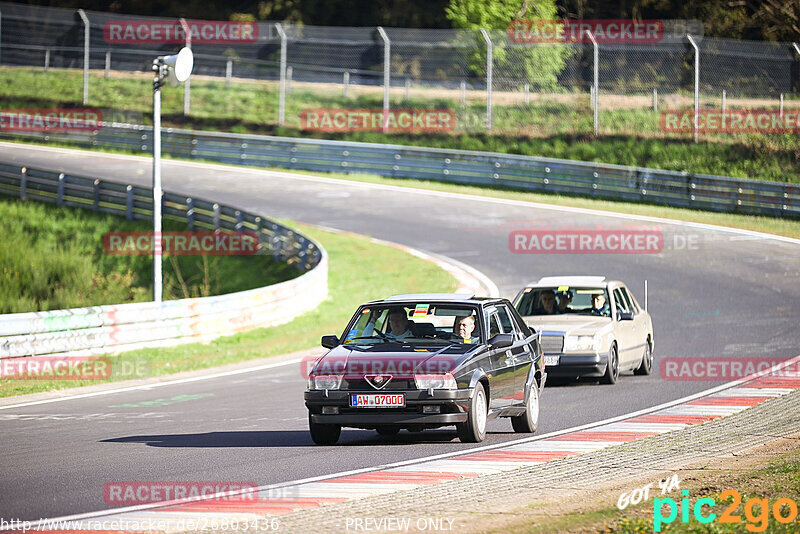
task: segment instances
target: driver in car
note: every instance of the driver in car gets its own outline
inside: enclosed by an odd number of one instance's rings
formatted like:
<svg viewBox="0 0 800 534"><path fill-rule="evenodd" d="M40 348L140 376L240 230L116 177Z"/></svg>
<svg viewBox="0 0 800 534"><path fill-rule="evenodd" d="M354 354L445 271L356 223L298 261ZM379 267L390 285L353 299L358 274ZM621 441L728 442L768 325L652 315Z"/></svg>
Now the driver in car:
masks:
<svg viewBox="0 0 800 534"><path fill-rule="evenodd" d="M463 339L465 344L470 344L478 341L478 337L471 337L475 327L475 316L458 316L455 320L453 328L453 333Z"/></svg>
<svg viewBox="0 0 800 534"><path fill-rule="evenodd" d="M392 339L401 340L408 338L414 337L410 327L411 324L407 316L406 311L402 308L392 308L389 312L389 326L390 328L386 335Z"/></svg>

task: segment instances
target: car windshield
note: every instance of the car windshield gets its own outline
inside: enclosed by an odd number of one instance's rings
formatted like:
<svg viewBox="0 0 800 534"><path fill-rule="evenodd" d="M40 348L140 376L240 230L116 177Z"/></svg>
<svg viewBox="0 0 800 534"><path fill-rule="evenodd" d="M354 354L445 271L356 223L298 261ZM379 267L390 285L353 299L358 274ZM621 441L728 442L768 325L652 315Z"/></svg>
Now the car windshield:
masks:
<svg viewBox="0 0 800 534"><path fill-rule="evenodd" d="M610 313L608 296L606 290L602 287L582 287L559 286L555 287L546 287L526 288L515 304L516 309L524 316L569 314L592 315L609 317Z"/></svg>
<svg viewBox="0 0 800 534"><path fill-rule="evenodd" d="M443 346L451 344L477 344L482 342L476 308L463 305L441 304L426 302L414 302L399 304L382 304L361 308L358 317L344 338L344 344L375 344L382 343L439 344Z"/></svg>

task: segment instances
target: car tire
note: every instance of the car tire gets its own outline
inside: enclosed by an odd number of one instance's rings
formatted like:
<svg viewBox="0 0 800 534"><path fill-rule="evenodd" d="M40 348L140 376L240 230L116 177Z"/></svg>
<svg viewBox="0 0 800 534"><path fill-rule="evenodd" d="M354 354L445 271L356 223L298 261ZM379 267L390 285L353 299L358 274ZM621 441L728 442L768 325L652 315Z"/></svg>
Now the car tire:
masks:
<svg viewBox="0 0 800 534"><path fill-rule="evenodd" d="M341 426L339 425L314 423L311 419L311 414L309 414L309 429L313 442L318 445L333 445L337 443L341 433Z"/></svg>
<svg viewBox="0 0 800 534"><path fill-rule="evenodd" d="M653 361L653 355L649 339L645 342L645 351L640 364L634 371L634 375L650 375L652 371Z"/></svg>
<svg viewBox="0 0 800 534"><path fill-rule="evenodd" d="M475 385L475 390L470 403L470 407L467 421L456 425L458 436L461 441L465 443L475 443L483 441L486 435L486 431L488 407L488 402L483 384L479 382Z"/></svg>
<svg viewBox="0 0 800 534"><path fill-rule="evenodd" d="M539 408L538 385L535 380L531 387L526 408L525 413L521 415L511 417L512 426L515 432L520 433L535 433L538 426Z"/></svg>
<svg viewBox="0 0 800 534"><path fill-rule="evenodd" d="M610 350L609 348L608 362L606 372L601 379L601 383L606 384L615 384L619 375L619 362L616 343L612 343Z"/></svg>
<svg viewBox="0 0 800 534"><path fill-rule="evenodd" d="M399 427L389 426L381 426L376 428L377 433L381 435L390 436L395 435L399 433L400 429Z"/></svg>

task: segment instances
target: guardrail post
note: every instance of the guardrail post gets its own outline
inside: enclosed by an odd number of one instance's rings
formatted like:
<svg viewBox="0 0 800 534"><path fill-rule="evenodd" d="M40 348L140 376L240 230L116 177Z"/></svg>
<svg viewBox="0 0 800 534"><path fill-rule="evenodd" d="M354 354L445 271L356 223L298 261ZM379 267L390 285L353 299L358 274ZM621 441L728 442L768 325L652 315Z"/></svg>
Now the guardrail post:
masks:
<svg viewBox="0 0 800 534"><path fill-rule="evenodd" d="M493 119L492 112L492 102L493 56L493 44L489 35L485 29L480 29L481 33L486 43L487 47L486 81L487 87L486 129L488 133L492 128Z"/></svg>
<svg viewBox="0 0 800 534"><path fill-rule="evenodd" d="M346 71L343 74L343 97L347 97L350 75L350 73Z"/></svg>
<svg viewBox="0 0 800 534"><path fill-rule="evenodd" d="M95 179L93 183L93 211L99 211L100 196L100 192L101 182L99 179Z"/></svg>
<svg viewBox="0 0 800 534"><path fill-rule="evenodd" d="M105 56L105 70L104 77L105 79L109 79L111 66L111 51L107 49Z"/></svg>
<svg viewBox="0 0 800 534"><path fill-rule="evenodd" d="M89 70L90 48L90 23L83 9L77 9L78 13L82 20L84 25L84 63L83 67L84 72L83 77L83 105L88 105L89 89Z"/></svg>
<svg viewBox="0 0 800 534"><path fill-rule="evenodd" d="M215 203L213 205L213 220L214 228L215 230L219 230L220 226L220 208L219 204Z"/></svg>
<svg viewBox="0 0 800 534"><path fill-rule="evenodd" d="M184 88L184 115L188 116L190 112L191 91L190 86L190 76L183 82ZM185 47L191 49L191 30L184 18L180 18L180 22L185 34Z"/></svg>
<svg viewBox="0 0 800 534"><path fill-rule="evenodd" d="M27 168L22 166L21 171L20 194L20 198L22 201L26 201L27 179Z"/></svg>
<svg viewBox="0 0 800 534"><path fill-rule="evenodd" d="M694 70L694 122L693 124L694 128L694 142L698 142L699 130L699 90L700 56L699 48L690 34L685 35L694 49L695 53Z"/></svg>
<svg viewBox="0 0 800 534"><path fill-rule="evenodd" d="M192 198L186 198L187 209L186 210L187 226L189 230L194 230L194 202Z"/></svg>
<svg viewBox="0 0 800 534"><path fill-rule="evenodd" d="M593 44L593 76L592 95L593 121L593 128L594 136L597 137L599 128L599 49L598 44L591 31L587 30L583 30Z"/></svg>
<svg viewBox="0 0 800 534"><path fill-rule="evenodd" d="M279 83L279 101L278 124L280 126L284 125L285 119L286 68L287 54L287 37L285 32L280 23L276 23L275 26L281 41Z"/></svg>
<svg viewBox="0 0 800 534"><path fill-rule="evenodd" d="M386 33L383 28L379 26L377 30L383 41L384 47L384 55L383 84L384 88L383 109L383 132L388 132L389 107L390 95L389 95L391 79L390 78L390 61L391 43Z"/></svg>
<svg viewBox="0 0 800 534"><path fill-rule="evenodd" d="M235 229L236 232L240 232L242 231L243 223L243 218L242 214L240 210L236 210L235 213L236 220Z"/></svg>
<svg viewBox="0 0 800 534"><path fill-rule="evenodd" d="M44 72L48 72L50 61L50 50L46 48L45 53L44 68Z"/></svg>
<svg viewBox="0 0 800 534"><path fill-rule="evenodd" d="M134 204L134 193L132 185L127 185L126 190L126 219L130 221L134 220L134 210L133 212Z"/></svg>
<svg viewBox="0 0 800 534"><path fill-rule="evenodd" d="M232 75L232 67L233 63L232 59L229 58L226 63L226 82L225 87L228 88L230 87Z"/></svg>
<svg viewBox="0 0 800 534"><path fill-rule="evenodd" d="M65 182L65 175L62 173L60 173L58 178L57 197L56 203L60 207L63 203L64 190Z"/></svg>

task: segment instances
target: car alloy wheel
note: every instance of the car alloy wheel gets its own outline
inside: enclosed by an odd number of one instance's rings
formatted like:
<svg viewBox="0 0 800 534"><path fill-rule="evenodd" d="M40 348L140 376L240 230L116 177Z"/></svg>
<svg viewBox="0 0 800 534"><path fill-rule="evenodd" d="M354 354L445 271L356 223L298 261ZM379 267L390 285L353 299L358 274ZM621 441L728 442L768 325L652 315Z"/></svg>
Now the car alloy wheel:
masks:
<svg viewBox="0 0 800 534"><path fill-rule="evenodd" d="M602 377L601 382L605 384L615 384L619 375L619 364L616 345L612 343L611 347L609 351L607 367L605 375Z"/></svg>
<svg viewBox="0 0 800 534"><path fill-rule="evenodd" d="M487 408L488 404L484 387L482 383L478 382L475 387L474 393L472 397L467 421L456 425L459 438L462 442L469 443L481 442L485 439L487 419Z"/></svg>
<svg viewBox="0 0 800 534"><path fill-rule="evenodd" d="M511 417L512 426L515 432L522 433L532 433L536 432L538 426L539 408L538 385L535 379L531 386L526 407L525 413L521 415Z"/></svg>
<svg viewBox="0 0 800 534"><path fill-rule="evenodd" d="M650 345L649 338L645 344L645 349L640 366L633 371L637 375L650 375L652 371L653 361L653 354Z"/></svg>

